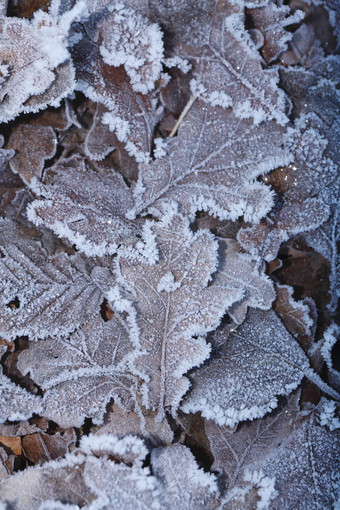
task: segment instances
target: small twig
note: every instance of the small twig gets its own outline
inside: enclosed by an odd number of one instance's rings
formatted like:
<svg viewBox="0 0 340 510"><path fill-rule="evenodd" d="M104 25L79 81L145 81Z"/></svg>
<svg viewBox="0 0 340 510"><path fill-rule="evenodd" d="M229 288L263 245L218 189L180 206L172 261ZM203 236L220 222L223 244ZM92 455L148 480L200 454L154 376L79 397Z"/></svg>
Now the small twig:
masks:
<svg viewBox="0 0 340 510"><path fill-rule="evenodd" d="M170 138L174 137L179 127L183 120L186 115L197 98L197 95L193 96L191 96L191 97L180 115L180 116L177 121L169 136L169 138Z"/></svg>
<svg viewBox="0 0 340 510"><path fill-rule="evenodd" d="M23 208L25 201L27 197L26 198L26 193L24 193L24 195L17 211L15 218L15 220L18 220L20 214Z"/></svg>

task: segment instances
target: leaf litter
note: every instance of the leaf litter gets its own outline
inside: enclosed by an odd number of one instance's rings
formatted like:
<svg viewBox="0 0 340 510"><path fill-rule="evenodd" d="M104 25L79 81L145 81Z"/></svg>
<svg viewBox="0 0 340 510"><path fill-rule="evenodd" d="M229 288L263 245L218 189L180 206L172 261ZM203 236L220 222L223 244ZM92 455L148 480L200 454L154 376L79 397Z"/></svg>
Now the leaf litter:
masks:
<svg viewBox="0 0 340 510"><path fill-rule="evenodd" d="M56 0L41 2L0 2L0 288L0 503L1 509L33 510L134 508L225 509L337 508L340 496L339 453L339 329L335 321L339 294L338 216L339 190L337 141L339 133L339 74L337 8L334 2L210 0L181 2L124 0Z"/></svg>

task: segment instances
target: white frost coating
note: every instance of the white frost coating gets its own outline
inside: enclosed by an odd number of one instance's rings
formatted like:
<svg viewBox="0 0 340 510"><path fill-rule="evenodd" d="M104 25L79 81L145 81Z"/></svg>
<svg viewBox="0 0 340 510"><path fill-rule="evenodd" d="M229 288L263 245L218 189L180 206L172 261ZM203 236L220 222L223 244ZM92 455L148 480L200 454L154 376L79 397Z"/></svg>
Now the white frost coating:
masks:
<svg viewBox="0 0 340 510"><path fill-rule="evenodd" d="M128 139L131 132L131 127L130 123L126 120L119 116L114 112L107 112L103 114L102 121L103 124L108 126L111 131L115 133L119 141L125 144L125 148L130 156L134 157L138 163L149 163L150 158L147 154L139 149L137 145Z"/></svg>
<svg viewBox="0 0 340 510"><path fill-rule="evenodd" d="M166 272L159 281L157 288L157 292L161 292L164 291L168 292L172 292L179 288L181 286L181 282L175 282L174 274L170 271Z"/></svg>
<svg viewBox="0 0 340 510"><path fill-rule="evenodd" d="M103 43L100 47L100 52L105 62L109 65L117 67L123 65L130 79L131 84L134 90L145 95L155 87L155 81L159 78L162 67L163 49L162 34L157 24L151 24L148 20L129 8L123 6L122 4L116 3L111 8L110 24L114 24L114 29L104 33L104 38Z"/></svg>
<svg viewBox="0 0 340 510"><path fill-rule="evenodd" d="M168 140L161 138L155 138L154 141L155 146L154 153L154 157L158 159L163 157L167 155Z"/></svg>
<svg viewBox="0 0 340 510"><path fill-rule="evenodd" d="M163 59L163 63L164 63L166 67L173 68L171 67L176 67L181 70L185 74L191 70L192 66L188 60L183 58L179 56L176 56L171 58Z"/></svg>
<svg viewBox="0 0 340 510"><path fill-rule="evenodd" d="M190 89L193 96L197 97L204 96L206 92L206 88L204 86L200 81L196 79L192 79L190 82Z"/></svg>
<svg viewBox="0 0 340 510"><path fill-rule="evenodd" d="M89 506L89 510L110 509L114 509L157 510L161 510L159 502L159 496L162 489L161 485L155 477L150 475L150 470L147 468L141 468L137 466L130 467L122 463L117 464L104 458L97 458L90 456L87 461L84 472L84 480L86 484L97 497L97 502ZM100 505L101 502L105 502L104 506Z"/></svg>
<svg viewBox="0 0 340 510"><path fill-rule="evenodd" d="M141 465L148 453L148 450L145 445L143 440L137 437L130 435L120 438L111 434L95 435L91 434L88 436L83 436L80 442L79 448L85 453L89 455L92 454L98 455L98 451L102 453L116 455L124 459L125 456L133 458L135 465Z"/></svg>
<svg viewBox="0 0 340 510"><path fill-rule="evenodd" d="M263 470L253 471L252 472L249 468L244 471L244 480L249 482L257 488L257 493L260 498L260 501L258 501L256 506L257 510L266 510L270 508L270 503L278 494L274 487L275 485L275 478L266 477L262 471Z"/></svg>
<svg viewBox="0 0 340 510"><path fill-rule="evenodd" d="M2 34L2 42L5 46L5 56L8 49L8 58L11 63L11 73L8 77L0 86L0 99L3 103L0 110L0 119L6 122L12 119L21 112L36 111L46 105L42 99L40 104L32 106L28 103L24 104L32 96L43 94L57 78L53 71L69 59L67 36L72 22L86 14L86 6L83 0L75 5L72 9L58 18L46 13L41 10L35 12L32 20L13 18L4 18ZM69 76L69 83L61 84L59 92L55 96L46 98L47 104L58 106L62 98L72 91L73 76ZM23 49L19 54L17 47L19 42ZM69 72L73 73L72 66Z"/></svg>
<svg viewBox="0 0 340 510"><path fill-rule="evenodd" d="M250 36L249 32L243 29L244 23L242 17L238 14L233 14L226 17L224 22L225 28L233 34L236 40L244 44L242 47L246 53L247 52L249 57L256 58L261 62L262 59L259 53L255 54L253 50L254 50L254 44Z"/></svg>
<svg viewBox="0 0 340 510"><path fill-rule="evenodd" d="M101 257L107 254L112 254L116 253L118 245L116 242L109 243L106 240L99 244L90 241L86 236L74 231L61 221L55 220L54 222L49 224L48 227L52 229L58 237L68 239L71 243L76 245L79 251L90 257L96 256ZM29 204L26 210L27 218L34 224L38 226L41 225L45 226L46 222L41 217L36 214L36 208L40 203L45 206L52 206L53 204L52 200L38 201ZM72 217L72 222L83 220L85 220L85 217L80 211L77 217Z"/></svg>
<svg viewBox="0 0 340 510"><path fill-rule="evenodd" d="M232 106L232 99L229 95L222 91L214 91L210 93L203 96L203 99L210 103L213 106L220 106L224 108L228 108L228 107Z"/></svg>
<svg viewBox="0 0 340 510"><path fill-rule="evenodd" d="M189 402L181 406L181 410L187 414L200 412L204 418L213 420L220 426L226 426L232 428L234 428L237 423L248 420L252 420L263 417L263 416L277 407L277 399L273 398L270 402L262 406L253 406L248 408L244 407L240 409L222 407L216 404L212 407L204 396L199 401L194 403L189 401Z"/></svg>
<svg viewBox="0 0 340 510"><path fill-rule="evenodd" d="M325 399L327 398L322 397L317 409L317 417L318 421L322 426L326 426L332 431L336 430L340 428L340 420L335 414L337 410L336 402Z"/></svg>
<svg viewBox="0 0 340 510"><path fill-rule="evenodd" d="M80 506L66 503L59 502L61 501L46 500L39 506L38 510L79 510L79 507ZM1 510L2 507L0 505L0 510Z"/></svg>
<svg viewBox="0 0 340 510"><path fill-rule="evenodd" d="M102 121L103 124L108 126L111 131L116 133L118 140L125 143L128 139L128 135L130 130L129 122L116 115L112 112L107 112L103 114Z"/></svg>
<svg viewBox="0 0 340 510"><path fill-rule="evenodd" d="M267 115L263 108L259 107L255 110L252 109L250 100L246 100L239 103L233 107L235 113L238 117L242 119L246 119L252 117L256 126L267 119Z"/></svg>
<svg viewBox="0 0 340 510"><path fill-rule="evenodd" d="M140 333L139 328L137 324L137 314L135 309L132 304L129 300L122 297L121 293L121 289L117 286L111 288L106 294L107 299L114 309L121 313L127 312L127 323L129 327L130 338L135 347L139 348L139 339ZM116 279L119 281L119 278Z"/></svg>
<svg viewBox="0 0 340 510"><path fill-rule="evenodd" d="M327 365L328 370L332 372L334 371L332 359L331 354L332 354L332 350L338 339L340 334L340 328L337 324L333 324L324 332L324 339L323 344L321 348L321 353Z"/></svg>

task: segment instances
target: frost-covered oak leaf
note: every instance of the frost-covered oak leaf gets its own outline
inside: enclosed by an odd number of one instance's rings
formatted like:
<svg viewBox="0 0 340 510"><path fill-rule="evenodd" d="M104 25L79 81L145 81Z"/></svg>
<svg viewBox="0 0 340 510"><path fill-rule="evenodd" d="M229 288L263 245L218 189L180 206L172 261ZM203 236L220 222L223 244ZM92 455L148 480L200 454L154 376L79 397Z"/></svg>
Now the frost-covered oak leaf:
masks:
<svg viewBox="0 0 340 510"><path fill-rule="evenodd" d="M133 409L133 387L135 378L127 373L126 360L131 350L131 343L126 329L122 323L114 318L105 323L99 316L94 319L75 332L68 338L57 338L31 343L29 349L24 351L19 357L18 368L24 375L29 372L31 377L44 391L44 416L56 422L62 427L81 426L86 417L92 417L96 423L101 423L108 403L113 398L128 410Z"/></svg>
<svg viewBox="0 0 340 510"><path fill-rule="evenodd" d="M145 381L143 387L143 402L146 407L158 411L158 420L163 418L165 408L170 408L175 412L183 395L188 390L189 382L183 375L191 368L201 363L208 357L210 349L202 336L216 327L227 308L243 296L243 289L232 285L217 276L215 280L211 281L218 265L218 246L210 232L201 230L194 234L190 229L188 219L176 213L176 209L172 203L159 222L148 222L144 229L145 250L151 259L130 251L120 252L117 260L118 282L125 289L124 296L128 298L122 300L117 288L110 291L109 298L116 308L128 311L130 315L132 340L139 350L133 362L135 372ZM154 264L156 250L158 263Z"/></svg>
<svg viewBox="0 0 340 510"><path fill-rule="evenodd" d="M61 100L74 90L75 85L73 68L69 61L70 57L67 47L67 38L71 23L76 18L80 16L85 6L84 1L79 1L72 10L58 18L45 13L41 10L36 12L31 20L12 17L3 17L1 21L0 46L0 121L8 122L21 113L35 112L49 105L54 106L59 106Z"/></svg>
<svg viewBox="0 0 340 510"><path fill-rule="evenodd" d="M41 398L33 394L31 394L19 386L18 386L2 373L2 367L0 367L0 390L1 394L0 405L0 423L3 423L8 420L11 421L24 420L30 418L34 412L38 414L42 411ZM0 359L6 351L6 346L0 344Z"/></svg>
<svg viewBox="0 0 340 510"><path fill-rule="evenodd" d="M87 166L83 160L77 157L58 163L50 169L43 185L35 187L35 194L43 197L29 205L27 212L28 218L37 225L43 225L51 229L60 237L67 239L88 256L102 256L108 253L114 253L120 243L130 244L136 240L137 224L125 218L125 214L131 207L133 203L132 195L121 175L112 170L101 173Z"/></svg>
<svg viewBox="0 0 340 510"><path fill-rule="evenodd" d="M340 497L340 474L339 470L340 456L340 430L331 431L317 424L316 412L311 412L302 423L285 441L268 455L265 461L260 463L263 473L270 478L275 478L275 488L277 492L276 498L272 502L272 508L336 508Z"/></svg>
<svg viewBox="0 0 340 510"><path fill-rule="evenodd" d="M285 113L285 96L278 86L279 77L277 69L263 69L263 62L254 43L244 27L244 17L239 14L233 14L225 17L220 14L215 16L211 29L208 46L202 56L195 59L197 63L194 67L194 73L205 89L204 94L210 103L232 106L235 113L241 119L252 118L256 124L266 120L274 119L280 124L284 125L288 122ZM183 55L190 60L191 56L189 52Z"/></svg>
<svg viewBox="0 0 340 510"><path fill-rule="evenodd" d="M159 50L151 45L154 41L149 40L149 46L142 45L138 47L138 34L133 32L135 25L143 24L145 30L139 36L148 40L148 30L155 36L156 32L160 32L156 25L150 23L142 16L132 9L124 8L121 17L119 11L122 4L117 4L111 8L101 8L79 27L79 41L72 49L72 55L77 77L77 88L93 101L100 103L108 110L98 121L104 122L123 144L129 155L135 157L138 162L148 161L151 151L154 128L161 118L162 109L158 108L156 97L149 93L158 77L160 65L157 54ZM127 13L131 13L131 24L130 28L126 17ZM114 52L114 47L119 47L119 51ZM140 58L139 52L143 54L144 58ZM115 21L118 16L121 23Z"/></svg>
<svg viewBox="0 0 340 510"><path fill-rule="evenodd" d="M263 311L250 309L246 320L236 331L228 336L229 329L226 335L226 341L220 354L210 360L192 374L192 388L182 406L182 410L187 413L199 411L205 417L213 420L218 424L233 427L240 421L250 420L264 416L267 412L275 408L278 404L277 397L281 395L287 395L300 384L303 377L309 370L309 362L302 349L289 333L273 311Z"/></svg>
<svg viewBox="0 0 340 510"><path fill-rule="evenodd" d="M283 398L279 407L263 418L241 423L232 434L229 427L219 425L213 420L205 420L205 431L210 444L211 451L214 457L214 462L211 469L223 473L226 478L226 487L225 500L234 489L243 485L245 472L253 465L262 461L271 451L276 449L282 442L288 438L292 431L294 422L299 409L298 404L300 393L298 392L287 399Z"/></svg>
<svg viewBox="0 0 340 510"><path fill-rule="evenodd" d="M197 100L182 123L177 137L168 144L169 155L148 164L140 165L138 181L133 191L135 196L136 204L131 212L132 216L165 199L176 200L184 212L193 217L196 210L205 210L222 219L230 219L234 220L243 215L246 221L257 221L270 210L272 203L272 194L269 188L256 181L257 177L281 165L288 164L292 159L290 152L282 147L286 130L273 121L256 126L251 121L237 119L232 110L209 106Z"/></svg>
<svg viewBox="0 0 340 510"><path fill-rule="evenodd" d="M259 255L268 261L273 260L276 256L281 243L293 235L314 230L325 222L329 216L331 211L329 204L337 182L338 169L335 163L325 155L328 144L327 140L314 128L306 128L307 116L301 116L296 123L296 129L292 130L289 144L294 155L294 161L287 166L275 170L269 175L264 177L264 182L271 185L283 198L274 213L270 215L270 219L252 227L240 230L237 237L243 248L255 255Z"/></svg>
<svg viewBox="0 0 340 510"><path fill-rule="evenodd" d="M171 44L165 56L179 56L188 60L192 65L192 70L198 86L197 92L208 102L215 106L232 107L238 118L253 118L256 124L266 120L274 119L281 124L285 124L288 120L285 115L285 95L278 87L279 77L277 69L264 69L265 63L245 26L245 18L244 9L240 8L240 1L235 9L225 2L200 1L193 0L169 5L166 1L152 2L157 21L165 27L171 38Z"/></svg>
<svg viewBox="0 0 340 510"><path fill-rule="evenodd" d="M158 448L153 450L151 456L151 462L153 474L160 480L164 486L164 490L161 495L162 508L169 510L175 508L179 510L190 510L194 508L198 510L208 509L209 510L216 508L216 498L218 494L218 488L215 477L212 473L207 473L198 467L197 463L192 453L185 445L175 444L170 446Z"/></svg>
<svg viewBox="0 0 340 510"><path fill-rule="evenodd" d="M23 237L10 220L0 220L0 244L1 248L0 273L0 335L7 340L11 340L18 336L27 335L30 339L45 338L52 336L64 335L74 330L89 320L99 311L103 296L103 291L99 286L105 286L105 280L109 281L113 278L108 269L97 267L93 260L86 260L78 254L70 256L64 253L60 253L54 256L48 256L39 243L31 239Z"/></svg>
<svg viewBox="0 0 340 510"><path fill-rule="evenodd" d="M212 421L207 421L205 427L215 461L211 469L223 470L227 480L227 491L224 498L227 502L232 495L238 492L257 473L274 481L272 499L269 508L277 509L282 508L332 508L339 497L340 477L338 469L340 437L339 431L332 432L317 424L319 408L310 412L298 412L298 394L289 399L287 403L264 418L248 423L244 423L231 435L229 428L218 426ZM242 508L255 508L252 506L246 506L243 501Z"/></svg>

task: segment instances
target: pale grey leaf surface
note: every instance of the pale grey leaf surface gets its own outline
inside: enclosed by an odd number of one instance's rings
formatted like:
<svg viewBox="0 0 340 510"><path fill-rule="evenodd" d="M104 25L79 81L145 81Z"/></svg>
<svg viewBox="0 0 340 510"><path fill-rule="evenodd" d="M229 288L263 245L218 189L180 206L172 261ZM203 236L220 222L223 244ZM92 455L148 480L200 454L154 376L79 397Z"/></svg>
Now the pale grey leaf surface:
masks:
<svg viewBox="0 0 340 510"><path fill-rule="evenodd" d="M316 418L315 413L311 413L295 431L276 450L271 452L261 467L265 475L275 478L275 487L278 496L271 502L271 508L278 510L284 506L288 508L294 508L301 510L308 508L313 509L336 508L340 497L340 473L339 469L340 457L340 435L339 430L332 432L327 429L316 424Z"/></svg>
<svg viewBox="0 0 340 510"><path fill-rule="evenodd" d="M0 373L0 389L1 393L0 408L0 424L8 420L11 421L24 420L30 418L34 413L38 414L42 412L42 398L29 393L28 392L8 379L4 374Z"/></svg>
<svg viewBox="0 0 340 510"><path fill-rule="evenodd" d="M139 178L134 190L136 204L131 212L133 216L164 199L176 200L184 212L192 217L197 210L206 210L221 218L234 220L243 215L246 221L258 221L272 208L272 193L269 188L255 181L257 177L281 165L288 164L291 160L291 155L288 149L282 147L285 137L285 129L273 122L270 122L256 126L250 121L237 119L232 110L209 106L200 101L196 101L182 123L177 137L169 145L169 155L148 164L140 165Z"/></svg>
<svg viewBox="0 0 340 510"><path fill-rule="evenodd" d="M87 485L98 498L99 508L103 510L110 510L113 508L119 508L124 509L133 508L137 510L161 510L159 495L161 491L161 487L157 480L154 476L150 476L149 468L129 467L123 464L116 464L105 459L98 459L92 456L88 460L85 467L84 476Z"/></svg>
<svg viewBox="0 0 340 510"><path fill-rule="evenodd" d="M113 398L130 411L133 406L133 393L135 378L128 373L126 365L127 359L131 351L131 345L125 325L115 318L105 322L99 317L97 317L72 334L69 339L65 338L49 339L29 344L30 348L19 355L18 368L24 375L29 372L31 377L44 391L43 405L45 416L54 421L64 428L72 426L81 426L86 417L91 417L97 423L101 423L108 403Z"/></svg>
<svg viewBox="0 0 340 510"><path fill-rule="evenodd" d="M218 495L218 488L215 477L212 473L207 473L198 467L197 463L192 453L185 445L175 444L170 446L158 448L153 450L151 456L151 462L153 474L161 481L164 487L164 491L161 496L162 508L169 510L175 508L179 510L190 510L194 508L199 510L216 508L216 498Z"/></svg>
<svg viewBox="0 0 340 510"><path fill-rule="evenodd" d="M283 440L289 437L293 429L293 422L298 411L298 404L300 393L291 396L287 401L285 398L279 407L263 418L251 421L247 421L240 424L234 433L229 427L218 425L214 420L207 420L205 423L205 430L210 443L211 449L214 457L213 470L223 471L226 476L226 489L231 489L242 482L244 473L247 468L257 462L261 462L271 451L276 449L281 444Z"/></svg>
<svg viewBox="0 0 340 510"><path fill-rule="evenodd" d="M181 407L183 411L187 413L199 411L206 418L215 420L217 424L233 427L240 421L249 420L261 417L278 405L277 396L282 395L287 395L300 384L302 378L309 369L309 363L307 358L299 345L288 332L280 320L273 311L263 311L250 309L246 321L235 332L230 334L221 352L192 374L192 388Z"/></svg>
<svg viewBox="0 0 340 510"><path fill-rule="evenodd" d="M1 288L0 307L0 333L3 338L10 340L18 336L26 335L33 339L64 335L72 331L93 317L99 310L103 297L103 292L97 285L95 277L98 271L93 260L86 260L79 255L68 256L65 252L54 256L48 256L37 241L22 236L11 220L0 220L0 240L2 257L0 259Z"/></svg>
<svg viewBox="0 0 340 510"><path fill-rule="evenodd" d="M2 368L0 368L0 389L1 393L0 406L0 423L3 423L8 420L10 421L23 420L30 418L33 413L39 413L42 411L41 398L29 393L25 390L11 381L11 380L2 373ZM4 345L0 345L0 359L6 351L7 347Z"/></svg>
<svg viewBox="0 0 340 510"><path fill-rule="evenodd" d="M248 307L257 308L264 310L270 309L272 303L275 298L275 293L272 282L265 273L263 265L255 258L240 252L240 247L238 243L231 239L227 239L220 244L224 251L224 258L219 270L219 274L218 278L222 278L224 281L228 281L230 287L241 289L243 294L242 299L234 304L228 309L228 313L236 324L241 324L245 319Z"/></svg>
<svg viewBox="0 0 340 510"><path fill-rule="evenodd" d="M136 240L137 228L135 223L125 218L125 213L133 205L133 198L121 175L112 170L100 173L86 166L83 160L77 157L57 164L50 172L46 180L46 184L38 186L35 193L45 198L34 201L28 208L27 213L30 220L37 225L43 225L51 229L59 236L67 239L88 256L102 256L108 253L115 253L119 244L123 242L129 244Z"/></svg>
<svg viewBox="0 0 340 510"><path fill-rule="evenodd" d="M121 252L118 257L118 282L127 292L128 302L133 302L134 316L130 310L132 324L131 333L137 348L142 349L133 362L136 371L145 381L143 393L144 403L148 409L158 410L160 420L164 415L164 408L170 408L175 411L183 395L187 391L189 383L183 375L192 367L198 365L208 357L210 350L202 336L216 327L227 308L243 296L243 288L224 282L223 275L210 283L213 273L217 270L218 259L217 254L218 246L210 232L201 230L194 234L190 229L188 219L178 213L173 203L158 222L148 222L144 230L145 243L157 250L157 264L131 251ZM126 307L126 302L116 291L109 295L114 307Z"/></svg>

